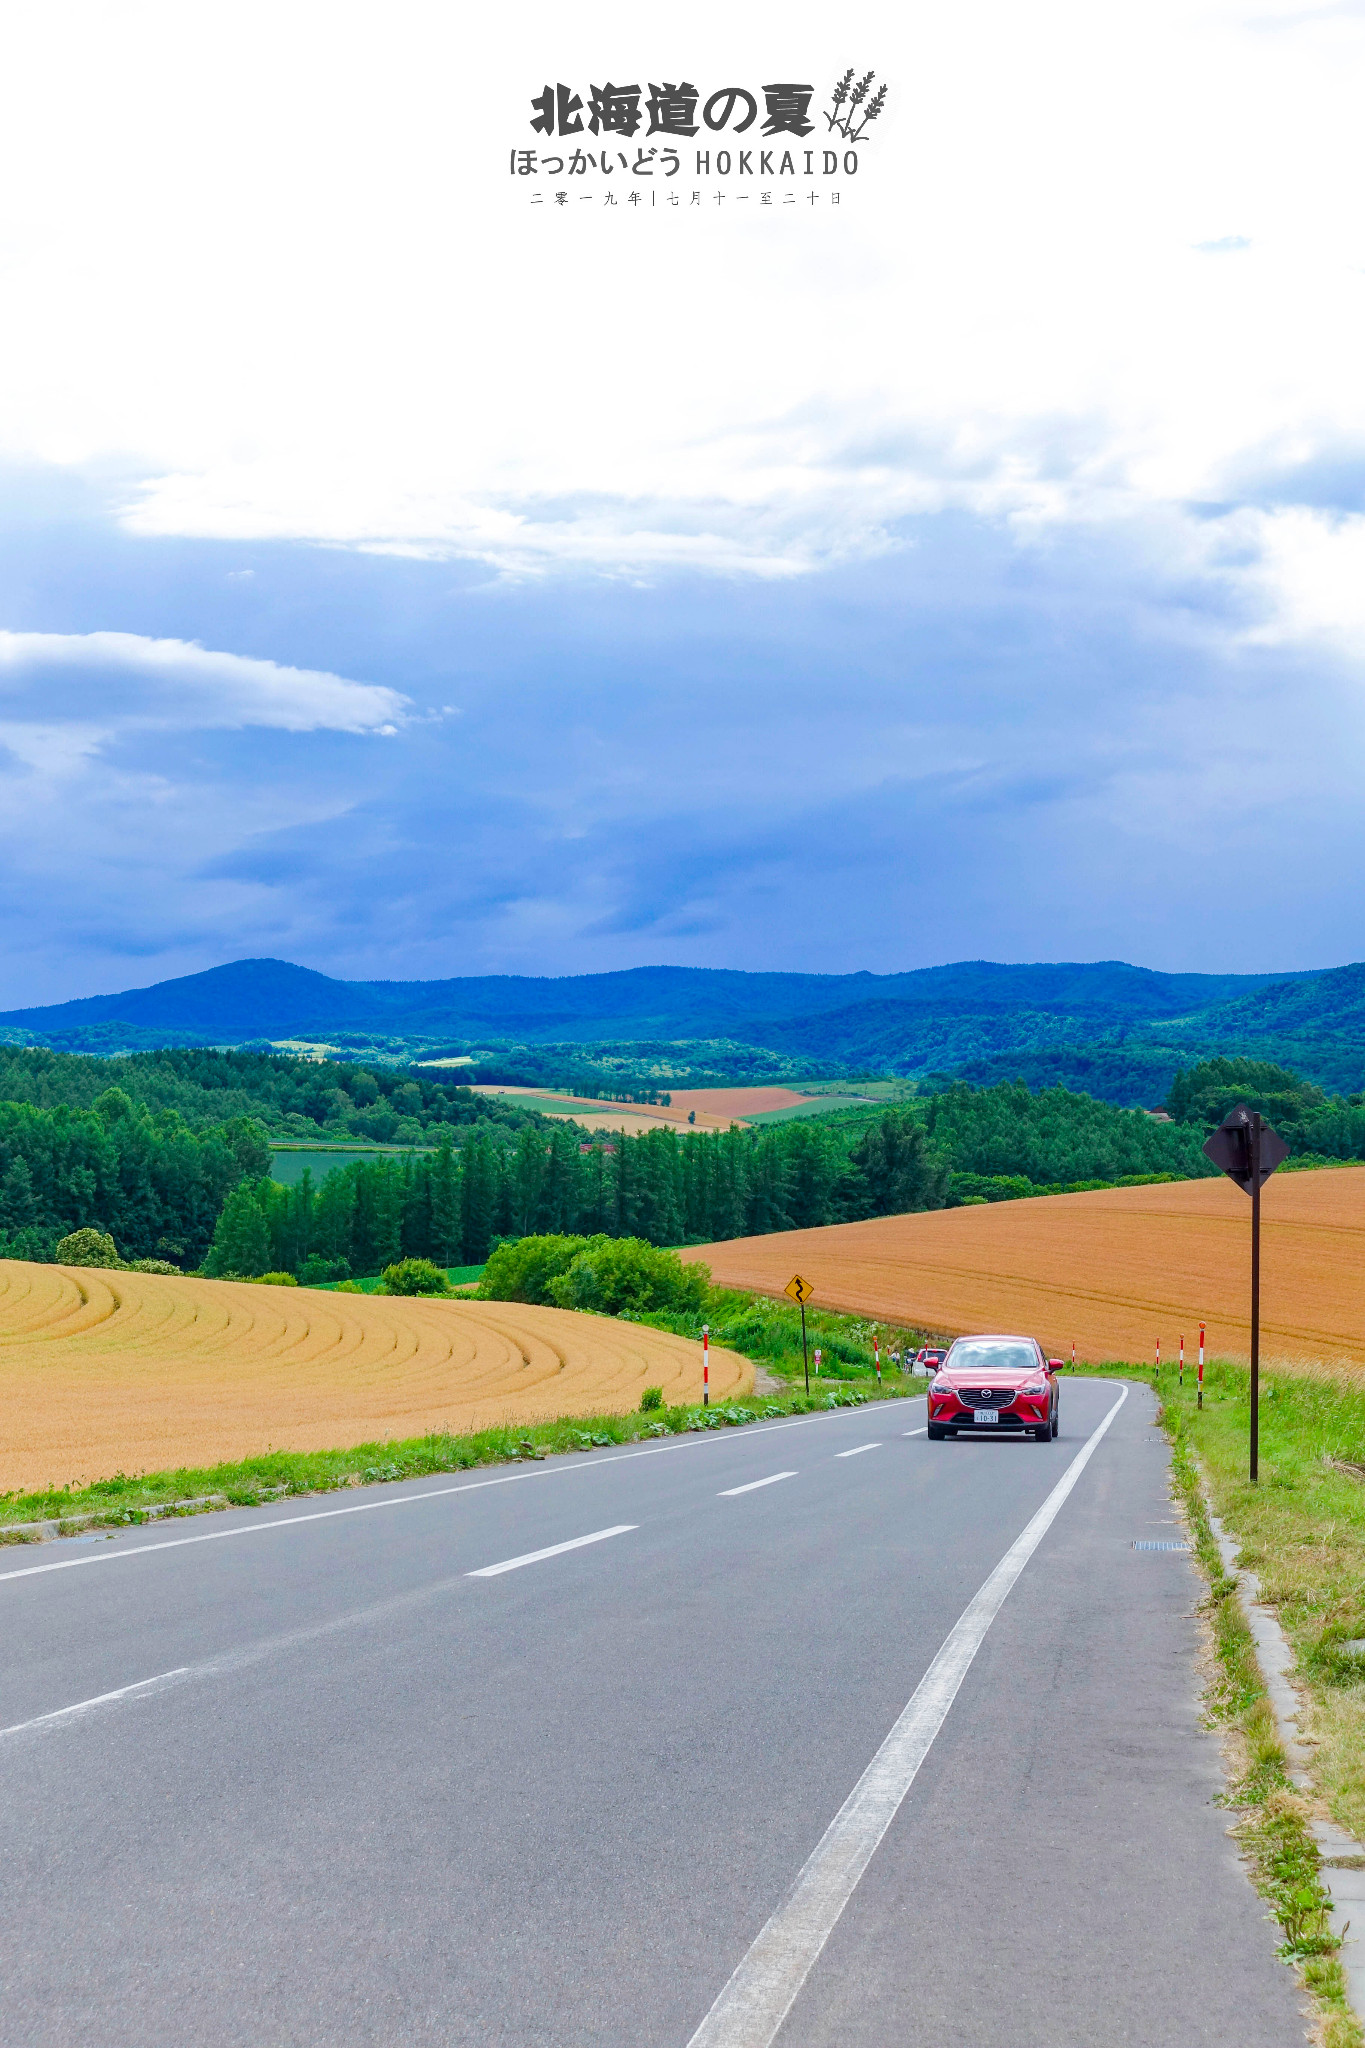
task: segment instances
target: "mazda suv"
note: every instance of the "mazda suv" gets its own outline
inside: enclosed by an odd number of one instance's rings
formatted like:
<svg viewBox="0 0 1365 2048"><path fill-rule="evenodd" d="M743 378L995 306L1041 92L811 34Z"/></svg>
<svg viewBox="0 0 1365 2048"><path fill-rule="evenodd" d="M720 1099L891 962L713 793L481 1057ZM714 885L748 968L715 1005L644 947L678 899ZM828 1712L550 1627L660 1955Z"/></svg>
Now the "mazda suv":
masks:
<svg viewBox="0 0 1365 2048"><path fill-rule="evenodd" d="M957 1339L949 1350L928 1390L928 1439L938 1441L961 1434L1025 1433L1042 1442L1052 1441L1059 1431L1059 1361L1049 1359L1035 1339L1008 1335L979 1335Z"/></svg>

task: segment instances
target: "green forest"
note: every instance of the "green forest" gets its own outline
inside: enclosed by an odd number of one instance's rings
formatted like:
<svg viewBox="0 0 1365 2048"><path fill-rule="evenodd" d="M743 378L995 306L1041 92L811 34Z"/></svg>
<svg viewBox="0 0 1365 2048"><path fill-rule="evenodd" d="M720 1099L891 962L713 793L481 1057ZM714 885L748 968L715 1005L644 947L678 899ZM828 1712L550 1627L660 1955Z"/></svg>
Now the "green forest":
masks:
<svg viewBox="0 0 1365 2048"><path fill-rule="evenodd" d="M227 1207L207 1270L225 1273L291 1272L315 1281L377 1272L399 1257L425 1257L444 1267L481 1264L495 1245L534 1235L637 1238L658 1246L699 1243L946 1206L958 1200L1009 1199L1045 1186L1212 1173L1200 1150L1201 1128L1166 1124L1056 1089L1037 1098L1017 1084L982 1091L959 1087L909 1105L711 1134L659 1129L603 1146L571 1125L524 1129L510 1146L477 1132L458 1151L446 1140L437 1152L351 1165L287 1191L265 1178L240 1189Z"/></svg>
<svg viewBox="0 0 1365 2048"><path fill-rule="evenodd" d="M538 1120L534 1112L471 1093L470 1087L403 1068L376 1068L251 1051L174 1048L110 1058L0 1045L0 1102L25 1103L41 1109L90 1108L107 1089L118 1088L136 1106L157 1113L171 1109L192 1129L205 1129L243 1116L255 1119L277 1138L355 1137L379 1143L421 1144L446 1125L456 1132L479 1123L512 1132Z"/></svg>
<svg viewBox="0 0 1365 2048"><path fill-rule="evenodd" d="M243 1117L195 1131L172 1109L151 1116L119 1089L107 1089L88 1110L0 1101L0 1256L50 1261L57 1240L79 1227L111 1233L122 1257L162 1259L185 1268L195 1268L207 1253L226 1197L244 1179L268 1172L270 1153L261 1125Z"/></svg>
<svg viewBox="0 0 1365 2048"><path fill-rule="evenodd" d="M289 1190L263 1177L240 1186L225 1207L206 1270L247 1274L278 1270L314 1280L374 1273L400 1257L427 1257L444 1266L481 1264L500 1241L541 1233L640 1238L656 1245L696 1243L861 1217L943 1206L949 1198L949 1170L931 1151L915 1118L890 1112L848 1146L829 1128L808 1121L765 1130L682 1135L667 1127L608 1144L590 1143L576 1126L561 1123L547 1132L527 1127L509 1148L478 1132L457 1152L446 1138L436 1151L336 1168L315 1188L309 1175Z"/></svg>
<svg viewBox="0 0 1365 2048"><path fill-rule="evenodd" d="M657 1246L684 1245L1081 1186L1211 1174L1201 1149L1206 1133L1238 1099L1263 1110L1301 1158L1365 1158L1365 1101L1328 1094L1275 1064L1232 1058L1203 1061L1177 1076L1168 1099L1170 1123L1056 1086L1034 1091L1018 1080L980 1089L961 1082L891 1107L870 1106L720 1134L659 1129L609 1142L462 1088L275 1055L180 1051L112 1060L8 1048L0 1057L0 1082L27 1095L0 1101L0 1256L50 1260L58 1239L81 1227L109 1233L123 1259L160 1258L185 1269L252 1276L279 1270L313 1282L373 1275L400 1257L429 1258L444 1267L481 1265L498 1244L538 1234L640 1239ZM286 1189L271 1178L271 1137L302 1122L312 1134L380 1136L414 1146L399 1156L356 1161ZM107 1084L116 1070L140 1090Z"/></svg>

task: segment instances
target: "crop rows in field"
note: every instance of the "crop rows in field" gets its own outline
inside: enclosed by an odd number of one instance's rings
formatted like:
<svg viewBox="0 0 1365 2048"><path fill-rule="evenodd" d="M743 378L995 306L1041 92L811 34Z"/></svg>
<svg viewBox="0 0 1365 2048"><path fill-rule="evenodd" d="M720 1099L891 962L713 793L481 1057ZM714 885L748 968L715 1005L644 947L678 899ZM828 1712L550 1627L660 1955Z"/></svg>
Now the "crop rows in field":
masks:
<svg viewBox="0 0 1365 2048"><path fill-rule="evenodd" d="M1082 1360L1150 1361L1160 1336L1164 1362L1172 1361L1182 1331L1191 1357L1200 1319L1206 1319L1211 1353L1243 1359L1249 1350L1249 1201L1233 1184L1223 1178L950 1209L696 1247L682 1256L707 1261L718 1284L777 1294L797 1270L814 1284L816 1303L948 1334L976 1331L1021 1331L1036 1335L1055 1355L1068 1356L1072 1339ZM1263 1193L1262 1349L1267 1361L1365 1363L1365 1168L1279 1174Z"/></svg>
<svg viewBox="0 0 1365 2048"><path fill-rule="evenodd" d="M645 1385L660 1385L669 1404L701 1398L700 1347L679 1337L602 1317L510 1303L405 1299L0 1261L0 1491L247 1458L269 1449L330 1449L447 1428L458 1431L636 1408ZM712 1351L711 1384L716 1399L751 1391L754 1369L737 1355Z"/></svg>

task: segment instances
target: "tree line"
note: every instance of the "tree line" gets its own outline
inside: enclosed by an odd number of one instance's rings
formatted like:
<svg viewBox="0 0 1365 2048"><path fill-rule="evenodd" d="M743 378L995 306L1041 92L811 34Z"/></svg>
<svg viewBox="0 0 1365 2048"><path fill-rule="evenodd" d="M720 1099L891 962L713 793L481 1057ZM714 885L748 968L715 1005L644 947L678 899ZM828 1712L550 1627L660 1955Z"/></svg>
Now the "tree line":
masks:
<svg viewBox="0 0 1365 2048"><path fill-rule="evenodd" d="M250 1119L235 1119L201 1130L192 1130L174 1109L153 1114L136 1106L122 1090L108 1088L89 1109L39 1108L27 1103L0 1101L0 1256L50 1261L58 1240L81 1228L110 1233L126 1259L159 1259L183 1267L197 1267L209 1249L226 1197L243 1179L268 1173L271 1153L263 1129Z"/></svg>
<svg viewBox="0 0 1365 2048"><path fill-rule="evenodd" d="M404 1257L428 1258L444 1268L482 1264L498 1243L538 1234L639 1238L657 1246L696 1243L944 1205L949 1193L949 1169L932 1155L915 1118L892 1110L848 1147L834 1131L809 1121L766 1129L683 1135L667 1127L607 1144L587 1144L574 1126L522 1130L512 1148L477 1132L457 1151L446 1137L436 1151L337 1167L317 1186L308 1174L292 1189L263 1176L242 1185L225 1205L206 1270L216 1273L290 1272L312 1280L371 1274Z"/></svg>
<svg viewBox="0 0 1365 2048"><path fill-rule="evenodd" d="M1204 1060L1176 1075L1167 1098L1167 1111L1183 1123L1199 1127L1199 1137L1222 1121L1230 1109L1240 1102L1262 1113L1297 1154L1340 1159L1365 1159L1365 1096L1332 1094L1290 1069L1268 1061L1238 1057L1217 1057Z"/></svg>
<svg viewBox="0 0 1365 2048"><path fill-rule="evenodd" d="M977 1089L961 1081L921 1101L926 1139L959 1173L981 1176L1020 1176L1039 1187L1170 1172L1190 1179L1215 1172L1202 1153L1203 1131L1161 1121L1140 1110L1122 1109L1057 1085L1032 1092L1022 1080Z"/></svg>
<svg viewBox="0 0 1365 2048"><path fill-rule="evenodd" d="M640 1239L657 1246L695 1244L1033 1192L1036 1188L1165 1173L1188 1177L1212 1172L1199 1147L1230 1094L1265 1108L1296 1148L1345 1157L1365 1156L1365 1105L1329 1097L1281 1069L1227 1061L1204 1063L1171 1097L1181 1121L1166 1124L1056 1087L1034 1094L1020 1082L977 1090L962 1083L899 1107L706 1134L663 1128L609 1142L590 1141L578 1126L524 1115L519 1123L488 1121L472 1096L472 1121L434 1121L435 1148L350 1165L287 1189L270 1179L270 1139L259 1121L240 1116L195 1129L176 1108L137 1103L121 1088L105 1088L86 1108L0 1101L0 1256L51 1259L57 1239L86 1228L109 1233L123 1259L161 1258L188 1269L255 1274L276 1270L315 1280L371 1275L402 1258L428 1258L444 1268L481 1265L498 1243L543 1234Z"/></svg>
<svg viewBox="0 0 1365 2048"><path fill-rule="evenodd" d="M256 1051L173 1048L108 1058L0 1044L0 1100L27 1103L40 1109L89 1108L112 1086L136 1106L154 1114L173 1109L190 1128L204 1129L240 1118L254 1118L282 1137L354 1136L372 1142L422 1143L443 1127L458 1133L479 1124L511 1133L540 1121L537 1113L404 1068L384 1068Z"/></svg>

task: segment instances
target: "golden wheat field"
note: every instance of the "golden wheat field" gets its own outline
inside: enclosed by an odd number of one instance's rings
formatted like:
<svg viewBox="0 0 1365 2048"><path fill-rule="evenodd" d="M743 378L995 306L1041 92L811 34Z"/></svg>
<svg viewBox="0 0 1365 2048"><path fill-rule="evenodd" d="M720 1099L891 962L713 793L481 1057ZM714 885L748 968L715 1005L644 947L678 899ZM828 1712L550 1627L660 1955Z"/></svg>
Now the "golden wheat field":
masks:
<svg viewBox="0 0 1365 2048"><path fill-rule="evenodd" d="M896 1217L698 1247L682 1254L708 1263L718 1284L777 1293L798 1270L816 1287L815 1303L947 1334L994 1330L1033 1333L1056 1355L1068 1355L1073 1338L1080 1359L1149 1361L1160 1336L1164 1360L1173 1360L1182 1331L1189 1351L1205 1318L1211 1354L1242 1359L1248 1355L1250 1201L1233 1183L1220 1179L1039 1198ZM1337 1361L1365 1366L1365 1167L1277 1174L1263 1190L1262 1353L1267 1362Z"/></svg>
<svg viewBox="0 0 1365 2048"><path fill-rule="evenodd" d="M660 1385L669 1403L701 1398L701 1351L684 1339L607 1318L511 1303L393 1298L0 1261L0 1491L247 1458L268 1449L343 1449L362 1442L635 1408L645 1385ZM711 1350L711 1385L719 1399L752 1391L754 1368L737 1354Z"/></svg>

